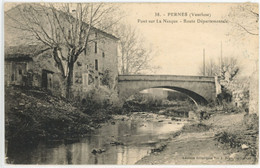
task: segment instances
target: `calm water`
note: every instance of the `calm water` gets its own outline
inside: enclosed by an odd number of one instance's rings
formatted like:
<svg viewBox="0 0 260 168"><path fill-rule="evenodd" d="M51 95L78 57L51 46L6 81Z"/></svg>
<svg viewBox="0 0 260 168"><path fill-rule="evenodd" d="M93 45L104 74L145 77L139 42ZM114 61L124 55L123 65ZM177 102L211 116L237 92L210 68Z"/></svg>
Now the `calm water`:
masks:
<svg viewBox="0 0 260 168"><path fill-rule="evenodd" d="M83 138L75 139L68 141L69 140L57 141L43 141L34 147L20 148L8 148L7 155L7 162L14 164L133 164L145 156L149 154L152 148L155 148L158 143L171 137L171 134L181 129L184 123L185 122L177 122L155 114L141 113L135 113L130 117L115 116L114 123L110 121L110 122L103 124L101 128L96 130L92 133ZM106 152L95 154L91 153L93 149L102 149ZM124 145L112 145L111 142L122 142Z"/></svg>

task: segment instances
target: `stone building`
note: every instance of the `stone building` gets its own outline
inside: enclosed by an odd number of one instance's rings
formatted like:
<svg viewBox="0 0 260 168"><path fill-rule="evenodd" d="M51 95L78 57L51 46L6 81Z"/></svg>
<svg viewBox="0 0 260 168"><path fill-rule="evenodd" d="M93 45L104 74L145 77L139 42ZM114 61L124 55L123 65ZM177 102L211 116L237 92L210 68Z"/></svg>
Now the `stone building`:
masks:
<svg viewBox="0 0 260 168"><path fill-rule="evenodd" d="M73 86L72 88L75 96L81 97L82 93L86 92L90 89L94 87L98 87L100 85L105 85L102 81L105 73L109 73L110 83L108 87L111 88L115 88L117 83L118 70L117 66L118 56L118 42L117 44L118 39L112 35L96 29L97 32L95 34L99 40L95 41L96 42L91 43L87 50L80 55L79 58L75 64L74 69L73 82Z"/></svg>
<svg viewBox="0 0 260 168"><path fill-rule="evenodd" d="M40 87L51 91L55 94L60 95L62 94L60 77L60 73L51 57L51 50L44 46L36 45L21 45L17 46L5 46L5 85L7 86L12 85L16 85L30 87Z"/></svg>
<svg viewBox="0 0 260 168"><path fill-rule="evenodd" d="M52 49L45 45L38 43L31 43L31 39L26 38L32 36L28 32L17 29L16 20L19 20L19 12L16 7L5 12L5 85L19 85L41 87L52 91L53 93L65 96L65 82L53 58L52 53L53 53ZM110 78L109 88L115 88L117 83L118 69L117 63L118 55L118 38L108 33L93 27L92 27L90 35L94 37L94 41L89 42L88 47L85 51L80 54L74 65L72 90L74 97L82 98L86 92L92 88L104 85L103 80L105 76ZM66 54L66 48L62 51ZM71 34L66 30L68 36Z"/></svg>

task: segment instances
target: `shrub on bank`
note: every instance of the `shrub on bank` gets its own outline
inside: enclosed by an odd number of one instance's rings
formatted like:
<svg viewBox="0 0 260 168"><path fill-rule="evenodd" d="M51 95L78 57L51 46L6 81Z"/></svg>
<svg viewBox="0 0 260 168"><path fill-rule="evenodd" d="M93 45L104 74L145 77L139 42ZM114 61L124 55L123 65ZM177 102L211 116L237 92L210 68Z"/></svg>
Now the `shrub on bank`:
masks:
<svg viewBox="0 0 260 168"><path fill-rule="evenodd" d="M80 105L82 111L87 114L92 115L101 115L103 112L104 114L105 115L119 113L120 113L122 105L121 101L118 98L117 92L114 90L112 90L104 86L100 86L99 88L94 88L87 92L82 101Z"/></svg>
<svg viewBox="0 0 260 168"><path fill-rule="evenodd" d="M245 150L246 154L252 156L257 160L255 160L257 163L258 155L258 142L259 136L258 138L259 128L259 119L257 115L253 114L245 115L242 122L216 134L215 136L218 141L219 142L232 148L236 148L240 150Z"/></svg>
<svg viewBox="0 0 260 168"><path fill-rule="evenodd" d="M125 102L123 106L124 111L131 112L137 112L150 111L154 111L152 110L157 109L163 105L163 99L139 93L138 93L134 95L133 95L128 99Z"/></svg>
<svg viewBox="0 0 260 168"><path fill-rule="evenodd" d="M184 126L182 130L182 132L200 132L207 131L212 128L211 126L203 124L204 123L194 123L196 124L186 125Z"/></svg>
<svg viewBox="0 0 260 168"><path fill-rule="evenodd" d="M199 116L200 116L200 119L209 119L211 115L213 115L217 113L238 113L245 112L245 109L242 107L238 107L233 104L234 103L228 102L222 102L222 104L220 104L212 102L205 106L198 105L195 109L195 113Z"/></svg>

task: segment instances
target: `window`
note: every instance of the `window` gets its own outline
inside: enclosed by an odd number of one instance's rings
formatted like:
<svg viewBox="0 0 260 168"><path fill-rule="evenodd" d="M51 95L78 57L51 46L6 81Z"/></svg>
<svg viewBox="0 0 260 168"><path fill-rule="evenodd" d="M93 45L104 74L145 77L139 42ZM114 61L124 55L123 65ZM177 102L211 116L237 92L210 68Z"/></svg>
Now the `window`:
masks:
<svg viewBox="0 0 260 168"><path fill-rule="evenodd" d="M95 40L95 43L94 48L96 54L97 52L97 42Z"/></svg>
<svg viewBox="0 0 260 168"><path fill-rule="evenodd" d="M102 56L104 59L105 55L105 54L106 53L102 52Z"/></svg>
<svg viewBox="0 0 260 168"><path fill-rule="evenodd" d="M97 76L95 78L95 86L98 87L99 85L99 80Z"/></svg>
<svg viewBox="0 0 260 168"><path fill-rule="evenodd" d="M95 59L95 70L99 71L98 70L98 61L99 60Z"/></svg>
<svg viewBox="0 0 260 168"><path fill-rule="evenodd" d="M83 73L82 75L83 81L83 86L89 85L88 84L88 74L87 73Z"/></svg>

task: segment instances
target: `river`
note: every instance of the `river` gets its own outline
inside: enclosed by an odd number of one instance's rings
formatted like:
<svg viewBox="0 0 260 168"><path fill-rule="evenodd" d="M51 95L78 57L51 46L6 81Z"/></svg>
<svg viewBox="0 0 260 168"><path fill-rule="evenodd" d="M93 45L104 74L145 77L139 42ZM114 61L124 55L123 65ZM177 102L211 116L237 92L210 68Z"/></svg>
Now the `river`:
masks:
<svg viewBox="0 0 260 168"><path fill-rule="evenodd" d="M133 164L151 152L151 150L157 147L161 143L172 137L173 133L181 129L186 121L172 121L171 119L164 116L151 113L144 113L134 113L130 116L123 116L115 115L113 120L109 120L108 122L101 124L101 128L95 130L89 134L83 137L74 139L55 141L41 141L36 145L34 147L8 148L7 155L7 163L18 164L64 164L62 165L73 164ZM94 148L97 152L93 152Z"/></svg>

